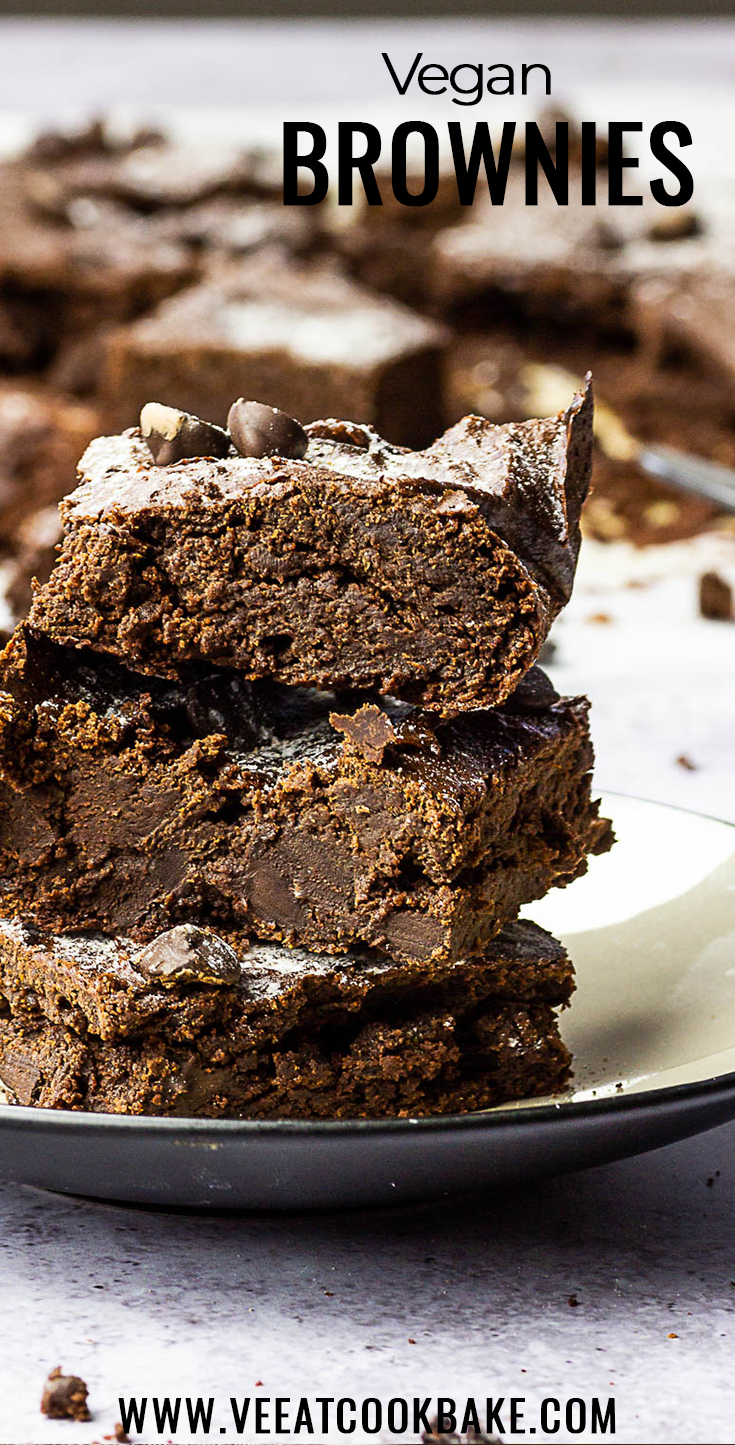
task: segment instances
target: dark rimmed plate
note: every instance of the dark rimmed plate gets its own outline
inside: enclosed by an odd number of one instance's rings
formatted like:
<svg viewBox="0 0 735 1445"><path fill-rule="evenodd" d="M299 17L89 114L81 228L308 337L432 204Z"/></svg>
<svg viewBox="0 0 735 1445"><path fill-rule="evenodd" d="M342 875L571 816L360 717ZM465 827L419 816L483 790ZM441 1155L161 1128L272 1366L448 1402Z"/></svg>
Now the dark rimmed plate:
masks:
<svg viewBox="0 0 735 1445"><path fill-rule="evenodd" d="M68 1193L167 1207L293 1209L369 1206L500 1187L641 1152L735 1118L735 827L658 804L611 795L602 804L613 817L619 842L610 856L594 860L586 878L532 908L533 918L562 936L576 963L579 987L571 1009L563 1016L562 1031L575 1056L575 1086L564 1096L470 1115L411 1120L318 1122L251 1122L134 1118L5 1107L0 1109L0 1177Z"/></svg>

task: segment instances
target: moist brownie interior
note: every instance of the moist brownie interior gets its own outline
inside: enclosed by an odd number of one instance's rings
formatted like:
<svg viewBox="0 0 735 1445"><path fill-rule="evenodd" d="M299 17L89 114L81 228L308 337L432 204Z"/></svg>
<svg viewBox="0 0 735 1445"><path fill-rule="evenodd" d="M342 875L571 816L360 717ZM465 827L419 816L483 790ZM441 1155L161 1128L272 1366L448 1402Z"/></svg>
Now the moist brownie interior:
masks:
<svg viewBox="0 0 735 1445"><path fill-rule="evenodd" d="M139 432L96 440L80 462L80 487L63 505L65 543L49 583L36 596L29 625L55 641L115 654L139 670L171 676L185 663L196 660L236 667L251 679L266 676L294 685L371 688L437 709L445 715L502 701L535 659L552 619L571 593L579 542L579 514L589 481L592 415L589 386L562 414L548 419L500 427L467 417L422 453L391 447L369 429L329 421L312 425L304 459L203 458L157 467Z"/></svg>
<svg viewBox="0 0 735 1445"><path fill-rule="evenodd" d="M484 957L407 970L378 955L363 952L340 959L265 944L243 951L240 981L230 987L162 986L139 972L137 948L124 938L66 937L59 939L17 924L0 922L0 1079L18 1103L92 1111L251 1118L307 1118L401 1116L484 1108L507 1099L558 1091L569 1076L569 1054L559 1037L555 1008L570 998L574 973L562 946L531 922L513 924L494 940Z"/></svg>
<svg viewBox="0 0 735 1445"><path fill-rule="evenodd" d="M610 847L611 835L591 796L592 756L585 699L524 698L501 709L470 713L443 725L405 703L319 694L267 685L252 689L235 673L192 674L184 685L143 678L90 654L71 652L18 632L5 653L0 734L0 852L5 888L5 906L63 930L82 926L149 937L172 922L210 917L217 925L339 953L361 940L408 962L481 952L489 938L526 903L585 871L587 853ZM375 719L382 727L382 742L375 748Z"/></svg>

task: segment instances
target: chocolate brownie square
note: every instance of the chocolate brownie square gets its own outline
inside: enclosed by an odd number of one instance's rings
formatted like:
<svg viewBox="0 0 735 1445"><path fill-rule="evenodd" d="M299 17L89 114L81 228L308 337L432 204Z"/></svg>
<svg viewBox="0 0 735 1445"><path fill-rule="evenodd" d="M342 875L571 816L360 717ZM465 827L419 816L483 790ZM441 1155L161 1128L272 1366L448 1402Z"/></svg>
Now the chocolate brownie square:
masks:
<svg viewBox="0 0 735 1445"><path fill-rule="evenodd" d="M221 267L215 275L158 308L157 312L115 332L107 339L104 395L112 423L123 428L133 424L145 402L155 399L224 424L230 404L239 395L249 395L309 422L326 415L373 423L390 441L416 446L428 443L442 428L441 364L447 338L442 328L393 301L372 295L327 262L298 262L273 249Z"/></svg>
<svg viewBox="0 0 735 1445"><path fill-rule="evenodd" d="M21 159L28 198L48 214L61 214L75 200L91 198L116 202L143 213L186 208L217 197L278 195L270 159L260 151L246 149L236 143L177 140L152 132L143 132L129 141L117 140L103 127L91 144L64 149L62 136L60 147L35 145Z"/></svg>
<svg viewBox="0 0 735 1445"><path fill-rule="evenodd" d="M300 434L305 455L199 457L161 466L138 431L94 442L80 464L81 487L64 505L65 540L60 560L48 585L35 599L30 626L57 642L107 651L141 671L173 676L192 661L235 667L252 679L270 677L285 683L321 687L375 689L448 713L502 702L535 659L553 618L570 596L579 543L579 512L589 483L593 400L588 386L560 415L519 425L496 426L469 416L424 451L412 452L389 445L366 427L329 422L316 423Z"/></svg>
<svg viewBox="0 0 735 1445"><path fill-rule="evenodd" d="M34 584L43 585L49 578L57 558L62 534L61 522L57 505L50 505L31 513L19 524L14 534L14 554L8 565L8 581L5 596L14 627L26 617L32 603Z"/></svg>
<svg viewBox="0 0 735 1445"><path fill-rule="evenodd" d="M154 306L192 279L195 269L191 248L157 233L155 221L108 202L83 198L71 204L60 218L43 217L28 198L24 168L16 161L0 166L0 204L4 213L0 244L0 352L11 366L17 353L17 365L39 367L50 362L61 344L75 342L104 326L126 321Z"/></svg>
<svg viewBox="0 0 735 1445"><path fill-rule="evenodd" d="M30 515L58 501L75 487L77 464L80 456L99 428L99 414L93 407L58 395L49 388L33 381L0 380L0 544L12 550L18 548L18 532Z"/></svg>
<svg viewBox="0 0 735 1445"><path fill-rule="evenodd" d="M364 949L341 958L237 940L237 950L207 930L178 926L142 950L127 938L86 935L55 937L16 922L0 922L0 1080L19 1104L97 1112L243 1118L361 1118L437 1114L485 1108L504 1101L559 1091L568 1079L570 1056L559 1036L556 1011L571 995L574 971L562 946L533 923L515 923L493 940L483 957L404 968Z"/></svg>
<svg viewBox="0 0 735 1445"><path fill-rule="evenodd" d="M0 715L0 864L3 880L2 912L19 912L59 932L88 927L146 938L172 923L210 918L216 925L329 952L345 951L361 941L408 963L481 953L490 938L527 903L584 872L588 853L610 847L611 833L591 795L592 756L585 699L559 699L543 676L531 673L505 708L468 713L445 725L409 705L377 698L369 701L265 684L249 687L238 673L201 670L176 683L142 677L94 654L62 649L20 628L4 653Z"/></svg>

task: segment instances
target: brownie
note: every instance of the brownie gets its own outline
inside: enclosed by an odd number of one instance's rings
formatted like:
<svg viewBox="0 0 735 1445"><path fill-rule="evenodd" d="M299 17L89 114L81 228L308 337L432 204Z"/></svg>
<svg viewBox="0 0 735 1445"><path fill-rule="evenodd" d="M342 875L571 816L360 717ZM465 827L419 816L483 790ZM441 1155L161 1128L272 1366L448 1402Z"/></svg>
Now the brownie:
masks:
<svg viewBox="0 0 735 1445"><path fill-rule="evenodd" d="M209 261L217 257L244 256L263 248L277 247L295 256L307 255L318 248L323 238L321 215L318 209L286 206L278 200L251 197L220 196L180 209L170 210L158 215L156 225L157 235L191 245L201 254L204 270Z"/></svg>
<svg viewBox="0 0 735 1445"><path fill-rule="evenodd" d="M431 239L438 230L459 220L462 214L454 170L441 164L437 195L429 205L412 207L397 201L392 190L390 166L377 166L375 173L382 204L374 207L368 204L361 183L355 181L353 206L340 205L330 211L332 245L352 275L367 287L392 296L408 305L424 309L427 303L427 280L430 271ZM423 165L409 168L407 184L411 194L419 194L423 187Z"/></svg>
<svg viewBox="0 0 735 1445"><path fill-rule="evenodd" d="M520 420L534 416L543 404L536 379L540 364L545 369L553 349L552 371L560 364L571 376L582 374L588 356L594 357L597 406L591 489L581 515L582 532L603 541L625 540L639 546L679 540L711 528L718 509L706 499L674 489L643 473L633 456L621 456L606 426L606 405L614 398L616 416L641 440L666 442L735 465L735 432L723 392L700 367L665 358L653 367L642 353L629 347L550 336L542 329L517 331L505 325L490 334L470 333L458 337L451 349L448 367L448 400L451 416L460 416L470 409L495 422L501 418Z"/></svg>
<svg viewBox="0 0 735 1445"><path fill-rule="evenodd" d="M537 401L523 402L521 373L527 361L562 364L579 375L593 368L598 399L611 405L636 439L669 444L733 467L735 463L735 408L733 404L733 358L728 356L728 318L735 295L735 218L732 195L721 187L698 186L696 211L689 206L669 211L647 199L641 207L610 207L601 191L596 207L581 206L579 176L571 170L569 206L558 207L542 184L537 208L527 209L521 176L510 181L505 206L476 205L465 223L444 229L432 242L431 286L436 313L451 319L463 333L448 356L448 417L473 409L494 419L534 415ZM646 476L632 459L610 454L601 435L595 452L593 493L584 515L584 530L602 540L626 540L638 545L678 540L711 528L717 508Z"/></svg>
<svg viewBox="0 0 735 1445"><path fill-rule="evenodd" d="M692 275L657 276L640 279L633 288L631 304L636 326L646 345L649 357L655 364L671 356L689 355L705 373L710 384L719 388L729 398L732 416L735 422L735 277L732 272L713 270Z"/></svg>
<svg viewBox="0 0 735 1445"><path fill-rule="evenodd" d="M620 330L625 294L627 245L645 234L646 225L650 223L648 208L609 207L601 201L595 206L583 206L572 183L568 206L558 205L548 187L540 184L537 205L527 207L524 175L510 174L503 205L493 205L487 196L474 205L465 220L438 233L433 242L428 285L438 311L460 324L469 321L473 330L511 318L529 320L552 319L557 330L591 321L593 330Z"/></svg>
<svg viewBox="0 0 735 1445"><path fill-rule="evenodd" d="M65 650L20 628L3 655L0 733L0 864L3 880L2 912L19 912L61 932L86 927L147 938L170 923L211 918L217 926L249 930L252 935L340 953L360 941L409 962L481 952L490 937L526 903L585 871L587 853L610 847L610 829L590 795L592 756L585 699L558 699L543 674L531 673L505 708L468 713L446 724L407 704L245 683L239 674L215 669L174 683L138 676L96 654Z"/></svg>
<svg viewBox="0 0 735 1445"><path fill-rule="evenodd" d="M394 301L368 292L327 261L300 262L275 249L266 249L239 261L222 264L213 275L129 326L118 329L107 340L103 389L112 424L129 427L147 400L156 399L224 424L231 401L240 394L253 396L309 422L326 415L373 423L391 442L421 446L435 438L442 425L441 362L447 338L443 328Z"/></svg>
<svg viewBox="0 0 735 1445"><path fill-rule="evenodd" d="M427 226L410 225L394 219L378 228L363 221L362 216L354 224L337 228L330 239L336 253L351 276L364 287L391 297L412 308L422 310L427 307L427 278L429 274L433 231Z"/></svg>
<svg viewBox="0 0 735 1445"><path fill-rule="evenodd" d="M251 196L278 195L268 157L258 150L247 150L237 144L175 140L152 132L132 137L128 143L102 131L99 141L86 146L80 144L70 150L34 147L22 157L26 194L41 210L58 215L74 200L92 198L115 201L143 213L183 208L221 196Z"/></svg>
<svg viewBox="0 0 735 1445"><path fill-rule="evenodd" d="M503 1101L559 1091L569 1075L570 1056L559 1036L556 1008L567 1001L573 987L573 969L562 946L530 921L512 924L477 958L422 965L410 971L364 949L340 959L267 944L228 950L234 962L231 981L198 982L192 967L213 947L221 954L227 945L206 930L177 928L142 952L128 938L76 934L60 938L16 922L0 922L0 1079L18 1104L99 1112L241 1118L317 1118L409 1116L481 1109ZM150 953L186 964L183 976L150 972Z"/></svg>
<svg viewBox="0 0 735 1445"><path fill-rule="evenodd" d="M160 232L155 221L112 202L82 198L70 204L61 217L43 216L28 197L26 173L18 161L0 165L0 200L3 212L3 228L0 243L0 356L7 366L40 367L50 363L61 344L76 342L104 326L125 322L153 307L191 280L196 271L192 249Z"/></svg>
<svg viewBox="0 0 735 1445"><path fill-rule="evenodd" d="M94 441L80 463L80 487L63 505L65 536L61 557L49 583L35 598L30 625L55 641L113 653L139 670L172 676L192 660L235 667L250 678L269 677L293 685L372 688L448 713L501 702L535 659L552 621L571 593L579 543L579 514L590 474L592 399L588 386L562 414L540 421L497 427L475 417L466 418L422 453L392 447L367 428L327 421L310 426L305 457L194 459L168 466L157 465L139 432Z"/></svg>
<svg viewBox="0 0 735 1445"><path fill-rule="evenodd" d="M28 517L40 508L56 503L75 486L76 468L79 457L99 428L99 416L93 407L57 395L50 389L32 381L0 380L0 545L13 549L17 544L17 535Z"/></svg>
<svg viewBox="0 0 735 1445"><path fill-rule="evenodd" d="M62 534L58 506L52 505L40 509L28 515L17 527L14 536L14 554L9 564L9 573L5 597L14 625L26 618L32 602L34 583L41 585L47 581L57 558Z"/></svg>

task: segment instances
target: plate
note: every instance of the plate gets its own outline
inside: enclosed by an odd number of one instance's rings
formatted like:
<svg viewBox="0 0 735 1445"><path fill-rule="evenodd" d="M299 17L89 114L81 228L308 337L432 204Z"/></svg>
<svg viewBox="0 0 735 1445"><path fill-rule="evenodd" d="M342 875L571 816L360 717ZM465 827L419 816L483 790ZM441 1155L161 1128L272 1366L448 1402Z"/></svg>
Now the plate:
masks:
<svg viewBox="0 0 735 1445"><path fill-rule="evenodd" d="M253 1122L144 1118L0 1107L0 1177L63 1192L156 1206L271 1210L374 1206L512 1186L536 1177L598 1164L666 1144L735 1118L735 828L727 823L639 799L606 794L602 806L613 818L619 842L610 855L593 860L586 878L532 906L532 917L562 938L575 962L579 984L572 1005L562 1016L562 1032L576 1059L573 1086L563 1095L466 1115L383 1121Z"/></svg>

